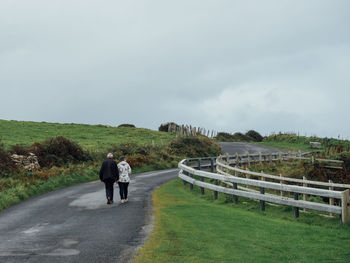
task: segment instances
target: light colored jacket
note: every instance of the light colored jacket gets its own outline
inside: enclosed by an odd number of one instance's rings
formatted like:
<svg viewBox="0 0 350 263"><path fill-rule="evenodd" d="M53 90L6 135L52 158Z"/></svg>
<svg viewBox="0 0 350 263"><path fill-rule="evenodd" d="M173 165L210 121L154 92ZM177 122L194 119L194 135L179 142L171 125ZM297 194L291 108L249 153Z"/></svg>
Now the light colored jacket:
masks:
<svg viewBox="0 0 350 263"><path fill-rule="evenodd" d="M129 176L131 173L131 168L129 164L125 161L121 161L123 162L118 163L119 175L119 182L127 183L130 182L130 176Z"/></svg>

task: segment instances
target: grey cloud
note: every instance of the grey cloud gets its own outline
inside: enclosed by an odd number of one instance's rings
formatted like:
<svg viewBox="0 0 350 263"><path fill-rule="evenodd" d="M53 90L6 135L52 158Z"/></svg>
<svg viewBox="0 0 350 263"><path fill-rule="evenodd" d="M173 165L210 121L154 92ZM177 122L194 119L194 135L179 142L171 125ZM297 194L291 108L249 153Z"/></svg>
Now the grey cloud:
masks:
<svg viewBox="0 0 350 263"><path fill-rule="evenodd" d="M346 117L349 80L348 72L350 57L350 37L348 33L350 3L346 1L285 1L139 1L18 1L0 2L0 87L2 95L0 109L0 118L34 120L115 124L119 122L128 122L155 129L161 122L170 120L204 126L213 129L254 129L267 133L273 130L295 130L334 136L337 131L349 135L350 127L346 123ZM216 101L225 90L240 90L244 86L256 91L273 87L280 89L282 94L288 94L288 90L309 90L306 94L319 93L329 99L320 107L317 101L310 100L310 105L321 108L321 115L316 111L302 115L291 107L286 111L264 109L253 106L262 100L264 104L279 104L281 99L270 94L257 99L256 103L243 104L233 112L218 114L220 104L207 110L221 116L222 120L211 120L208 115L203 115L202 105L206 100ZM296 104L296 108L310 109L295 98L283 99L288 105ZM332 127L326 124L322 119L331 119ZM117 113L110 117L105 112Z"/></svg>

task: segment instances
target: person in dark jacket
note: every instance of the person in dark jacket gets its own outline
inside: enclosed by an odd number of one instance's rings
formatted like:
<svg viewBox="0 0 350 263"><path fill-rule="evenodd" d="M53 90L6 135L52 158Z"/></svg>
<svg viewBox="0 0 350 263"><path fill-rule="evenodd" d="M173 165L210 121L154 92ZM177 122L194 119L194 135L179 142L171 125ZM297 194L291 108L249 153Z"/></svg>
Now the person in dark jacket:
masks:
<svg viewBox="0 0 350 263"><path fill-rule="evenodd" d="M113 155L112 153L108 153L107 155L107 159L103 162L99 173L100 180L105 183L106 195L107 200L107 204L112 204L113 202L113 194L114 190L113 186L115 182L119 180L119 172L118 167L116 163L113 159Z"/></svg>

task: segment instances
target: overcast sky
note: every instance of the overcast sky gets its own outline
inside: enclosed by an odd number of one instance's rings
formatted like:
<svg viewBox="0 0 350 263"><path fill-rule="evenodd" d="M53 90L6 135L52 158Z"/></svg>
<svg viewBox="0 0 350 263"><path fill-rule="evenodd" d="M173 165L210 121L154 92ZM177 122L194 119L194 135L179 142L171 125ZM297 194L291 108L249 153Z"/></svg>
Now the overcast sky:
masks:
<svg viewBox="0 0 350 263"><path fill-rule="evenodd" d="M350 138L350 1L332 0L246 0L242 1L228 0L178 0L174 1L156 0L149 1L135 0L0 0L0 119L117 125L130 122L138 127L157 129L161 123L171 121L227 132L244 132L253 129L265 135L275 132L297 132L301 134Z"/></svg>

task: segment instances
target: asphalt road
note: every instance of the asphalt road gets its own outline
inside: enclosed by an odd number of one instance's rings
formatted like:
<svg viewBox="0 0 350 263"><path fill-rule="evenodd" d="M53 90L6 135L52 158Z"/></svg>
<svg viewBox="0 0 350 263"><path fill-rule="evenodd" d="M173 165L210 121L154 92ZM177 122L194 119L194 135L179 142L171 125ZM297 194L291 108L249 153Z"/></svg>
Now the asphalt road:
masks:
<svg viewBox="0 0 350 263"><path fill-rule="evenodd" d="M273 152L284 152L284 150L279 149L271 147L241 142L222 142L218 143L222 148L222 152L225 153L232 154L236 154L236 152L239 154L248 154L246 153L252 154L262 152L260 153Z"/></svg>
<svg viewBox="0 0 350 263"><path fill-rule="evenodd" d="M154 189L166 182L177 177L178 169L152 172L135 175L132 180L129 187L129 203L119 204L118 188L115 188L115 203L111 205L106 205L104 184L99 181L77 185L45 194L28 200L0 212L0 262L13 263L68 262L105 262L129 262L138 247L142 245L146 237L152 228L152 204L151 195ZM223 148L223 152L236 153L278 151L277 149L244 143L219 143Z"/></svg>
<svg viewBox="0 0 350 263"><path fill-rule="evenodd" d="M144 239L152 227L151 208L151 194L155 188L168 181L177 177L177 169L153 172L136 175L129 185L129 202L120 205L118 188L115 188L115 203L111 205L106 205L104 185L101 181L81 184L45 194L28 200L0 212L0 262L21 262L32 263L48 262L52 263L57 262L128 262L138 246L142 245Z"/></svg>

